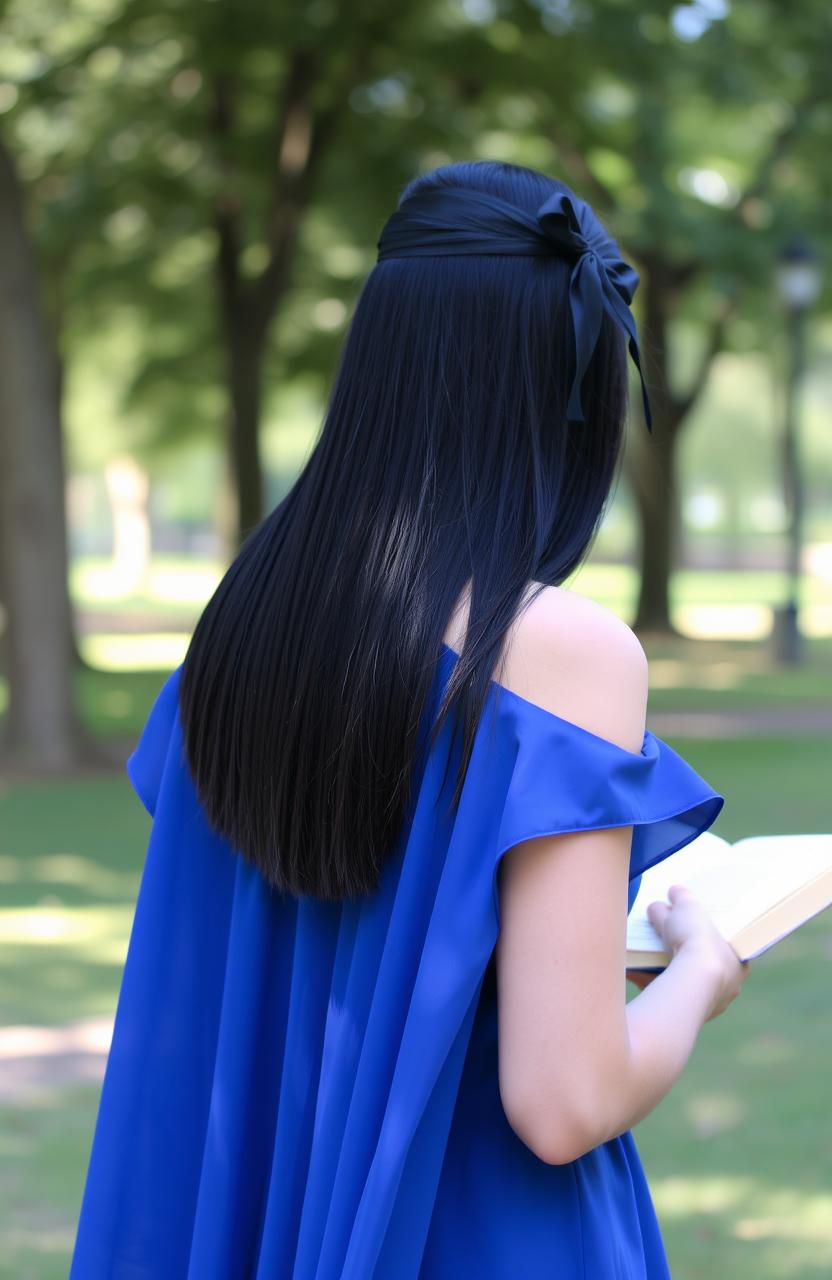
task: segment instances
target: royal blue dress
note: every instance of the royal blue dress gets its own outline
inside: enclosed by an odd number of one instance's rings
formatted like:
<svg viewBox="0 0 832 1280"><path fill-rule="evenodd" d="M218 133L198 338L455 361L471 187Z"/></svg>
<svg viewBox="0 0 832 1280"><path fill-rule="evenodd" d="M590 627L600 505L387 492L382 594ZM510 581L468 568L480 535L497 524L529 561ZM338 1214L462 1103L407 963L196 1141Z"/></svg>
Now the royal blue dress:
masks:
<svg viewBox="0 0 832 1280"><path fill-rule="evenodd" d="M280 894L208 827L184 761L177 705L179 671L165 682L127 768L153 823L123 975L69 1280L565 1280L666 1280L670 1270L632 1133L628 1131L566 1165L548 1165L531 1152L508 1125L499 1097L493 952L500 924L496 873L502 855L520 841L543 834L633 825L628 911L643 871L711 826L725 801L687 762L648 730L639 753L629 751L492 683L456 814L446 813L460 747L448 721L432 751L426 751L427 732L457 654L443 645L421 732L411 810L377 893L345 904Z"/></svg>

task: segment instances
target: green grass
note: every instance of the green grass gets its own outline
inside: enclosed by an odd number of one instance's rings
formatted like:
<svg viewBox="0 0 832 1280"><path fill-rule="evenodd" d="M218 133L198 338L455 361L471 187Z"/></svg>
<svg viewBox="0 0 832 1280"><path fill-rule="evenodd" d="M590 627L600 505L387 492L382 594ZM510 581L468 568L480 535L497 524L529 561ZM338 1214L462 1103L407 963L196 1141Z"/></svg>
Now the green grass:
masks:
<svg viewBox="0 0 832 1280"><path fill-rule="evenodd" d="M786 579L784 573L774 570L720 569L679 569L673 573L670 586L671 607L699 604L718 605L766 605L773 607L783 603L786 591ZM613 564L593 561L591 557L565 585L605 600L609 605L627 616L634 611L637 596L638 580L635 567L629 564ZM832 581L813 574L803 574L800 586L800 605L804 607L832 605Z"/></svg>
<svg viewBox="0 0 832 1280"><path fill-rule="evenodd" d="M725 1015L706 1025L682 1079L635 1131L666 1242L674 1280L814 1280L832 1276L832 1128L829 1124L829 1071L832 1066L832 912L826 912L756 961L742 993ZM828 791L828 739L784 738L728 741L680 740L672 743L727 799L713 830L731 841L749 834L830 831L832 814Z"/></svg>
<svg viewBox="0 0 832 1280"><path fill-rule="evenodd" d="M3 1022L47 1024L113 1012L149 826L148 816L122 776L53 783L16 785L0 794L0 877L3 905L0 915L0 1006Z"/></svg>
<svg viewBox="0 0 832 1280"><path fill-rule="evenodd" d="M156 670L129 672L114 672L83 669L77 675L76 689L78 705L85 722L93 733L103 736L116 735L126 740L135 739L138 735L155 698L169 672Z"/></svg>
<svg viewBox="0 0 832 1280"><path fill-rule="evenodd" d="M120 613L148 613L162 610L173 615L191 613L205 602L215 587L223 568L216 560L190 556L164 554L153 556L142 581L125 590L123 574L114 569L112 562L102 557L87 556L74 558L70 567L70 591L77 606L94 609L116 610Z"/></svg>
<svg viewBox="0 0 832 1280"><path fill-rule="evenodd" d="M793 669L774 663L771 646L747 641L706 640L659 641L648 637L644 646L649 658L650 672L650 707L654 709L748 710L814 706L823 701L832 708L832 638L813 638L804 642L804 661Z"/></svg>
<svg viewBox="0 0 832 1280"><path fill-rule="evenodd" d="M54 1090L33 1105L0 1106L0 1279L5 1280L66 1280L74 1239L85 1164L88 1158L100 1087L88 1085Z"/></svg>
<svg viewBox="0 0 832 1280"><path fill-rule="evenodd" d="M829 1125L829 1067L832 1062L832 1021L829 996L832 961L832 925L826 912L755 962L741 996L724 1015L705 1026L686 1070L677 1085L635 1131L665 1239L674 1280L711 1280L715 1277L748 1280L822 1279L832 1274L832 1130ZM793 830L797 821L782 823Z"/></svg>
<svg viewBox="0 0 832 1280"><path fill-rule="evenodd" d="M114 1012L150 822L124 776L115 776L53 783L16 785L0 790L0 879L3 905L0 916L0 1018L1 1023L51 1024ZM67 1274L99 1095L98 1085L57 1086L28 1102L0 1105L0 1277L4 1280L58 1280Z"/></svg>

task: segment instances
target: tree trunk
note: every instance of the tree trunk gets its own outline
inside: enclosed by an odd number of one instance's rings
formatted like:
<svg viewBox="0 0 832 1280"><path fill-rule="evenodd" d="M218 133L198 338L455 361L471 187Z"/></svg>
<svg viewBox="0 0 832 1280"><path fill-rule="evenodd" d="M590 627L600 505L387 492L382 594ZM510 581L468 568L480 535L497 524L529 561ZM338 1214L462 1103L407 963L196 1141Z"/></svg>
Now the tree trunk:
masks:
<svg viewBox="0 0 832 1280"><path fill-rule="evenodd" d="M259 428L261 408L262 362L261 343L247 329L244 316L238 316L231 322L235 328L228 336L229 422L229 446L231 467L237 498L237 528L240 541L259 523L263 514L263 478L259 444Z"/></svg>
<svg viewBox="0 0 832 1280"><path fill-rule="evenodd" d="M2 509L3 493L2 478L0 474L0 677L4 672L7 676L10 667L9 650L9 638L7 592L4 581L4 559L2 548L3 533L2 528ZM0 420L0 465L2 465L2 424Z"/></svg>
<svg viewBox="0 0 832 1280"><path fill-rule="evenodd" d="M68 768L83 755L83 737L72 699L72 618L68 588L64 477L55 356L51 349L41 302L35 261L26 231L21 193L11 155L0 142L0 551L6 620L5 650L10 697L5 747L23 766L45 771Z"/></svg>
<svg viewBox="0 0 832 1280"><path fill-rule="evenodd" d="M633 627L638 632L650 631L668 635L678 634L670 619L670 577L676 566L680 527L679 514L679 489L676 472L679 407L674 401L668 379L668 309L669 285L659 260L651 265L646 281L645 348L649 352L656 375L651 381L650 396L653 424L652 436L642 428L631 450L628 472L638 511L641 574L638 601Z"/></svg>
<svg viewBox="0 0 832 1280"><path fill-rule="evenodd" d="M638 601L633 627L638 632L650 631L666 634L676 634L671 621L669 594L671 575L677 562L678 538L678 489L675 472L675 437L666 435L664 442L642 441L638 449L636 465L631 469L631 480L637 503L639 522L641 576ZM658 429L654 417L654 435Z"/></svg>
<svg viewBox="0 0 832 1280"><path fill-rule="evenodd" d="M322 75L316 55L308 49L295 50L279 92L265 234L270 256L259 276L248 282L241 277L240 266L242 209L235 169L235 86L226 75L214 79L210 126L224 183L215 210L217 245L216 274L223 341L225 345L229 404L229 460L237 494L238 536L241 541L263 516L263 475L259 447L259 426L262 396L262 365L267 339L286 292L301 223L310 201L313 182L322 154L331 142L340 114L342 95L335 93L333 106L316 112L313 106L314 91ZM363 72L367 51L364 47L349 65L344 95Z"/></svg>

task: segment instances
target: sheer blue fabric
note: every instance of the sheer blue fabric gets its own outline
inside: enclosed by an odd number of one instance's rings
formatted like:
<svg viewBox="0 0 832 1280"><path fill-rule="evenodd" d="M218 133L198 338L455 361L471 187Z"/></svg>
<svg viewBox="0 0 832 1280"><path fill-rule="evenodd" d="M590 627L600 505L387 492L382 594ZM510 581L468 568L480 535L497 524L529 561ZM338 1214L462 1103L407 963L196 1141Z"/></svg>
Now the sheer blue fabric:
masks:
<svg viewBox="0 0 832 1280"><path fill-rule="evenodd" d="M497 873L502 855L519 841L547 833L633 825L628 910L643 871L712 825L725 800L664 742L646 730L640 753L630 752L493 684L479 728L458 812L447 813L459 748L448 723L431 752L425 739L457 654L443 645L421 733L410 812L376 894L335 904L274 893L256 870L208 828L184 761L175 672L163 686L127 768L131 781L153 820L123 975L69 1280L407 1280L413 1278L665 1280L669 1273L655 1213L630 1131L564 1166L548 1165L530 1152L509 1126L499 1101L493 951L500 924Z"/></svg>

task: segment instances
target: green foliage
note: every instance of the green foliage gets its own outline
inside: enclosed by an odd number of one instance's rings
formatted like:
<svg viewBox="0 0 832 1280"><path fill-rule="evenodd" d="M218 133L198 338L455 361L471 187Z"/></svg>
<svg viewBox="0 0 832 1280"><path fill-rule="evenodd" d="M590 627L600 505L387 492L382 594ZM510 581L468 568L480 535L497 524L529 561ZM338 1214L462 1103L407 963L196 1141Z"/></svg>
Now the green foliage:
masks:
<svg viewBox="0 0 832 1280"><path fill-rule="evenodd" d="M825 89L832 31L828 8L816 0L785 6L758 0L670 5L629 0L450 0L401 6L263 3L259 0L104 0L68 10L52 0L8 0L0 31L0 75L5 81L5 129L19 157L50 303L70 365L116 329L129 336L106 373L117 392L112 424L101 426L112 446L157 450L200 435L218 440L224 412L224 365L216 309L216 212L227 201L239 210L243 275L253 286L267 264L266 231L279 107L288 76L302 54L313 111L326 123L327 139L290 280L290 295L270 339L264 400L280 412L279 387L303 373L325 387L359 282L374 260L374 241L402 185L415 171L445 160L478 155L525 162L562 174L596 206L638 261L660 256L680 274L674 316L694 329L712 321L719 298L742 291L737 344L767 348L772 324L770 264L785 232L798 227L824 242L832 176L825 160L832 131L832 112ZM230 94L234 121L226 134L216 124L219 90ZM74 437L92 431L80 404L71 413Z"/></svg>

